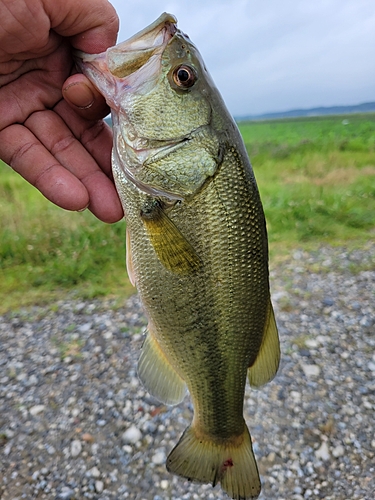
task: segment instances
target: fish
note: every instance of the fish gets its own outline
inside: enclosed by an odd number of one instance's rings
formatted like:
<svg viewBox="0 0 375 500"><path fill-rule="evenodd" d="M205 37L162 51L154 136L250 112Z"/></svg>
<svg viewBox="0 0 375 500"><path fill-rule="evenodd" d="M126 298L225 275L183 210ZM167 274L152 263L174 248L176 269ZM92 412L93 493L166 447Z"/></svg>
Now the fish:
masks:
<svg viewBox="0 0 375 500"><path fill-rule="evenodd" d="M189 391L194 409L192 421L168 456L166 466L169 472L196 482L219 484L229 497L240 500L257 498L262 490L251 438L244 416L244 395L247 378L253 388L261 387L275 377L280 359L279 337L270 296L266 222L254 174L240 133L193 42L177 26L176 17L164 12L156 21L129 39L100 54L76 53L79 68L93 83L105 98L111 109L113 126L112 170L116 186L124 208L126 223L126 264L130 281L136 286L148 320L147 334L142 347L138 364L138 376L149 393L166 405L178 405Z"/></svg>

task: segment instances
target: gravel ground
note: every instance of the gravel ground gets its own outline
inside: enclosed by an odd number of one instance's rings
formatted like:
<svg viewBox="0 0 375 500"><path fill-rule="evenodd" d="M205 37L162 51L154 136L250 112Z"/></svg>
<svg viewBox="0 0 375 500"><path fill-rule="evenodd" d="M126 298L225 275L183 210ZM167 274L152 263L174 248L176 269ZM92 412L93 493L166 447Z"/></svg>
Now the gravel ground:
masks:
<svg viewBox="0 0 375 500"><path fill-rule="evenodd" d="M191 419L191 405L188 398L176 408L170 408L159 404L144 391L137 379L136 368L145 322L138 300L135 295L120 310L107 301L62 301L49 308L34 307L0 317L0 494L1 500L36 499L156 500L173 499L226 499L219 487L193 484L168 474L164 465L166 457ZM323 499L375 499L375 303L374 298L375 270L375 244L369 244L365 249L349 252L342 248L321 248L315 253L296 252L287 260L272 268L271 277L274 303L281 337L283 357L281 369L276 379L261 391L246 391L245 414L253 439L263 485L261 499Z"/></svg>

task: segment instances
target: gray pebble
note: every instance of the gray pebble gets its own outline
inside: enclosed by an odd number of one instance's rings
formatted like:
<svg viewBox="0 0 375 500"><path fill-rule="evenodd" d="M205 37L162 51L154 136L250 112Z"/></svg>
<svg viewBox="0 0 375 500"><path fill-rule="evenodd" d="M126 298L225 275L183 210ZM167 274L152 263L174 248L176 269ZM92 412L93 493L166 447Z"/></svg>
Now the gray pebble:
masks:
<svg viewBox="0 0 375 500"><path fill-rule="evenodd" d="M56 500L73 500L74 496L74 490L64 487L61 492L57 494Z"/></svg>
<svg viewBox="0 0 375 500"><path fill-rule="evenodd" d="M100 473L99 469L96 466L94 467L88 471L89 475L95 478L99 478L101 474Z"/></svg>
<svg viewBox="0 0 375 500"><path fill-rule="evenodd" d="M33 416L39 415L41 413L45 410L45 405L41 404L39 405L32 406L29 410L29 413Z"/></svg>
<svg viewBox="0 0 375 500"><path fill-rule="evenodd" d="M74 458L75 458L81 453L82 449L82 444L80 440L73 440L71 444L70 451L71 457Z"/></svg>
<svg viewBox="0 0 375 500"><path fill-rule="evenodd" d="M132 444L137 443L142 437L142 433L136 426L132 425L123 433L122 438L123 442Z"/></svg>
<svg viewBox="0 0 375 500"><path fill-rule="evenodd" d="M98 480L96 481L95 482L95 489L97 493L102 493L104 488L104 484L103 481Z"/></svg>
<svg viewBox="0 0 375 500"><path fill-rule="evenodd" d="M159 465L164 464L166 460L166 456L165 452L161 450L162 451L157 451L152 457L152 462L157 465Z"/></svg>

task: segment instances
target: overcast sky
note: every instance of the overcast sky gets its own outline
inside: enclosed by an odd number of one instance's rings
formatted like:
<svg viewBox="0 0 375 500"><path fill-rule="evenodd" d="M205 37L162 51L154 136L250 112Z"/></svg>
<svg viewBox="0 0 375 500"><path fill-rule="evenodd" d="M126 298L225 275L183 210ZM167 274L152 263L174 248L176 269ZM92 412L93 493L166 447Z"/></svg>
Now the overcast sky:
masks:
<svg viewBox="0 0 375 500"><path fill-rule="evenodd" d="M123 41L152 22L164 11L174 14L178 20L178 27L188 35L199 49L211 74L231 113L237 116L310 107L355 104L375 100L375 0L148 0L111 0L119 15L121 24L118 41Z"/></svg>

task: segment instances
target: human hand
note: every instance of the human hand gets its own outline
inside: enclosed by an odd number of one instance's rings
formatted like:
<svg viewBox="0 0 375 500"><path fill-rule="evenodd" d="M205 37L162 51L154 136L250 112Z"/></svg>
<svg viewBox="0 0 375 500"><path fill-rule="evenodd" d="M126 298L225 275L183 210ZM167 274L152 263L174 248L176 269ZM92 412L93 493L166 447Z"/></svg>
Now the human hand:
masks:
<svg viewBox="0 0 375 500"><path fill-rule="evenodd" d="M100 53L115 44L118 30L118 18L112 5L106 0L0 0L0 157L55 204L68 210L82 210L87 207L100 219L106 222L117 222L123 215L122 208L111 177L110 154L112 143L112 132L102 119L109 111L103 99L85 76L76 73L72 52L72 48L91 53Z"/></svg>

